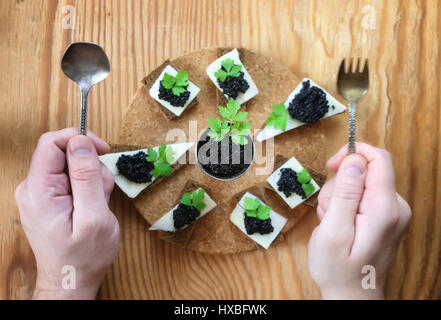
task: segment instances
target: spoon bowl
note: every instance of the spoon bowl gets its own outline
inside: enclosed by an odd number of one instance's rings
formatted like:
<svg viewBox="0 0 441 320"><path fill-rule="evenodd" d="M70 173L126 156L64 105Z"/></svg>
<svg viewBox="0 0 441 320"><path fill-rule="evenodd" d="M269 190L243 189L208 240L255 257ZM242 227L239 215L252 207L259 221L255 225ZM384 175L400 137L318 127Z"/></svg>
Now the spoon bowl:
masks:
<svg viewBox="0 0 441 320"><path fill-rule="evenodd" d="M64 54L61 63L61 68L64 74L79 85L82 95L80 134L86 134L87 112L87 101L88 93L91 87L105 79L110 72L110 63L103 49L98 45L94 43L84 42L76 42L69 45Z"/></svg>

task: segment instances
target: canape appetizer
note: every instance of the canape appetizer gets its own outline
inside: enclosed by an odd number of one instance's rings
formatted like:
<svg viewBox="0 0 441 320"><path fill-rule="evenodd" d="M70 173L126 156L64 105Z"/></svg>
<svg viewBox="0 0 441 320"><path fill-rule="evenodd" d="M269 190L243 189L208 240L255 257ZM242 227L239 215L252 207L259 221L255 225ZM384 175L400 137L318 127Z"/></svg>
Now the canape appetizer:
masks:
<svg viewBox="0 0 441 320"><path fill-rule="evenodd" d="M158 77L149 90L150 96L154 99L164 108L169 111L167 115L171 112L175 117L179 117L184 111L194 100L200 91L200 89L188 79L188 71L178 71L170 65L166 65Z"/></svg>
<svg viewBox="0 0 441 320"><path fill-rule="evenodd" d="M245 67L242 63L239 56L239 52L236 48L217 59L207 67L206 71L209 78L214 84L224 95L228 99L235 99L237 103L242 104L254 97L260 92Z"/></svg>
<svg viewBox="0 0 441 320"><path fill-rule="evenodd" d="M220 114L224 119L208 117L210 126L201 136L197 145L197 153L198 163L205 172L211 176L221 179L229 179L238 177L248 169L252 162L254 153L254 149L250 134L251 124L247 122L247 112L239 112L240 106L234 99L230 99L225 108L219 105L219 110Z"/></svg>
<svg viewBox="0 0 441 320"><path fill-rule="evenodd" d="M323 118L329 117L345 111L346 107L326 91L310 79L305 78L293 91L284 103L275 105L273 107L274 112L271 113L266 121L266 126L257 135L256 140L260 142L275 136L303 125L313 123Z"/></svg>
<svg viewBox="0 0 441 320"><path fill-rule="evenodd" d="M292 157L276 170L267 180L267 181L278 195L286 202L291 209L293 209L315 193L320 189L319 185L314 180L306 169L293 157Z"/></svg>
<svg viewBox="0 0 441 320"><path fill-rule="evenodd" d="M159 230L173 232L184 229L206 214L214 208L217 205L201 187L188 193L183 194L179 204L165 214L150 227L149 230Z"/></svg>
<svg viewBox="0 0 441 320"><path fill-rule="evenodd" d="M159 178L172 175L173 167L179 158L185 154L191 147L195 143L191 143L184 143L158 146L151 148L106 154L99 157L100 161L108 168L115 178L115 182L118 186L128 197L132 198L136 197L139 193Z"/></svg>
<svg viewBox="0 0 441 320"><path fill-rule="evenodd" d="M287 221L286 218L273 211L271 207L264 204L260 199L249 192L246 192L242 197L230 216L230 221L240 229L244 233L258 244L267 249L279 234Z"/></svg>

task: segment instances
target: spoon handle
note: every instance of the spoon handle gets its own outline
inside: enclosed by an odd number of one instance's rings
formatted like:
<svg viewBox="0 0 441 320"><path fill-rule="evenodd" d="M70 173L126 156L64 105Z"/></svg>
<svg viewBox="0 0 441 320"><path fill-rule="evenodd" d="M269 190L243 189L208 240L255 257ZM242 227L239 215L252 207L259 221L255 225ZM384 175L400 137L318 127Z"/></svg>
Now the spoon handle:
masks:
<svg viewBox="0 0 441 320"><path fill-rule="evenodd" d="M86 135L87 133L87 112L88 92L90 91L86 90L81 90L82 95L81 104L80 124L80 127L79 134Z"/></svg>
<svg viewBox="0 0 441 320"><path fill-rule="evenodd" d="M347 153L348 155L352 154L356 152L355 142L356 120L356 103L354 102L350 102L349 105L349 130L348 149Z"/></svg>

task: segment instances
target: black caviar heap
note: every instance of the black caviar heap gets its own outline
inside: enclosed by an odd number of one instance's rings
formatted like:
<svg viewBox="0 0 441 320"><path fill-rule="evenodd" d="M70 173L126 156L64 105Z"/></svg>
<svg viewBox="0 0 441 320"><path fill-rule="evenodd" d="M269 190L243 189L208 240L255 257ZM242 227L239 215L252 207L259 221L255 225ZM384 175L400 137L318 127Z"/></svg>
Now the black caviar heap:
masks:
<svg viewBox="0 0 441 320"><path fill-rule="evenodd" d="M190 206L180 203L177 208L173 211L173 214L174 226L176 230L180 229L183 227L192 223L199 217L200 213L194 206Z"/></svg>
<svg viewBox="0 0 441 320"><path fill-rule="evenodd" d="M168 102L172 105L176 107L183 107L189 98L190 96L190 91L187 90L188 86L184 87L186 91L182 93L178 96L174 94L172 89L166 89L163 85L161 79L159 87L159 96L158 94L159 99L164 100Z"/></svg>
<svg viewBox="0 0 441 320"><path fill-rule="evenodd" d="M227 95L229 99L231 98L236 99L239 93L240 92L245 93L245 91L249 88L249 84L248 83L244 78L244 72L241 71L239 76L238 77L230 76L227 77L224 82L220 81L221 80L217 79L218 86L222 89L223 93L223 94ZM225 72L226 70L222 65L221 69Z"/></svg>
<svg viewBox="0 0 441 320"><path fill-rule="evenodd" d="M308 80L302 83L303 87L290 103L287 109L292 118L296 119L302 122L310 124L315 122L322 118L328 111L329 107L328 102L326 98L326 93L321 89L315 86L310 86L310 81Z"/></svg>
<svg viewBox="0 0 441 320"><path fill-rule="evenodd" d="M227 147L223 142L217 142L211 139L207 136L199 141L197 147L198 157L199 159L199 149L203 146L208 143L212 145L210 148L207 148L205 156L210 159L211 150L218 150L218 159L214 163L200 164L202 167L212 175L219 178L231 177L240 174L246 170L250 165L245 158L245 152L249 152L246 146L240 145L238 151L237 148L233 149L233 143L230 138L230 135L228 135L223 139L228 139L228 143ZM222 161L222 154L228 153L228 162L224 163ZM232 163L237 161L238 158L240 163ZM254 153L254 147L251 152ZM217 147L213 146L217 143Z"/></svg>
<svg viewBox="0 0 441 320"><path fill-rule="evenodd" d="M296 172L290 168L282 168L281 171L281 176L277 183L278 187L278 190L284 193L286 197L290 197L291 193L295 193L302 197L303 200L307 197L302 187L302 184L298 181Z"/></svg>
<svg viewBox="0 0 441 320"><path fill-rule="evenodd" d="M154 167L153 163L146 160L147 154L143 150L133 155L121 155L118 159L116 165L120 174L124 176L129 180L136 183L143 183L152 181L152 176L151 172Z"/></svg>
<svg viewBox="0 0 441 320"><path fill-rule="evenodd" d="M271 218L266 219L262 220L256 217L251 217L246 214L246 212L244 212L244 222L246 231L248 235L251 235L257 232L261 234L262 235L270 233L274 231L274 229L271 222Z"/></svg>

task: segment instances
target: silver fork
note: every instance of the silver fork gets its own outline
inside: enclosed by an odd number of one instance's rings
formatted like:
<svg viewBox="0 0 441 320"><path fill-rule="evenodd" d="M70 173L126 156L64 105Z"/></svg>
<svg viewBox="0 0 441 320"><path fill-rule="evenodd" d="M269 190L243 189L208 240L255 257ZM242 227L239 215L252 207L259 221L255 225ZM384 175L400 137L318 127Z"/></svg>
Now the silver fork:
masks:
<svg viewBox="0 0 441 320"><path fill-rule="evenodd" d="M357 102L366 94L369 88L369 81L368 60L354 58L350 58L349 61L348 72L345 71L345 63L346 59L343 59L339 70L337 86L339 94L348 102L349 108L349 141L347 155L355 153L356 110ZM362 71L359 70L363 67Z"/></svg>

